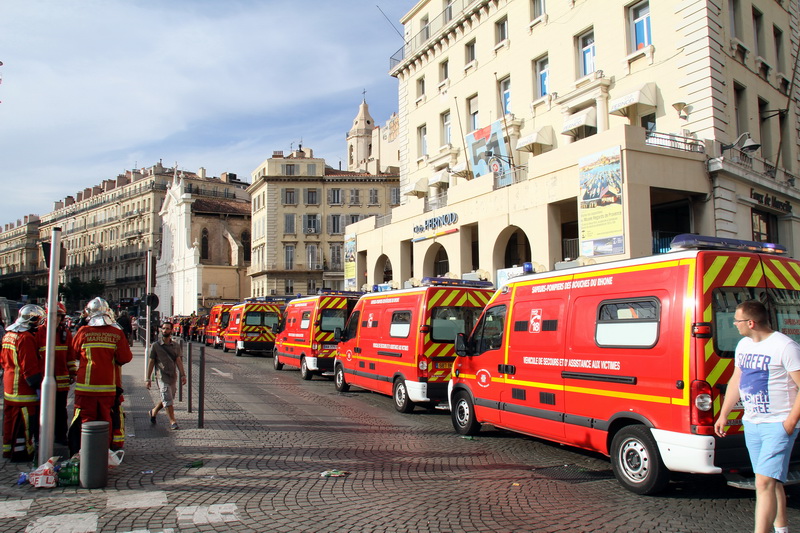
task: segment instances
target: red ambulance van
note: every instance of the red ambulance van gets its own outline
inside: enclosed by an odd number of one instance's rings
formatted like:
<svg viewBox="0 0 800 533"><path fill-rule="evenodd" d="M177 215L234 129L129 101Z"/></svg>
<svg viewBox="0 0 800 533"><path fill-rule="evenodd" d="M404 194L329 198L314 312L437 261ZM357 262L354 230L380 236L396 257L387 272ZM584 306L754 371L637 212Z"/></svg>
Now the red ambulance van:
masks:
<svg viewBox="0 0 800 533"><path fill-rule="evenodd" d="M216 348L222 347L222 340L221 333L224 331L228 324L230 310L233 304L225 303L214 305L210 311L207 325L205 329L204 337L204 341L207 346L212 346Z"/></svg>
<svg viewBox="0 0 800 533"><path fill-rule="evenodd" d="M234 350L237 357L247 353L269 354L273 352L275 341L275 334L274 329L280 320L282 309L285 303L285 299L268 298L261 297L259 298L248 298L242 303L234 305L230 310L227 328L221 334L223 352Z"/></svg>
<svg viewBox="0 0 800 533"><path fill-rule="evenodd" d="M346 320L362 293L358 292L322 289L318 295L298 298L287 302L281 322L277 327L273 363L275 370L281 370L285 364L300 368L301 376L304 380L310 380L314 375L332 371L336 348L333 332L338 328L343 328Z"/></svg>
<svg viewBox="0 0 800 533"><path fill-rule="evenodd" d="M734 410L728 419L727 437L719 440L712 429L734 366L734 351L740 337L733 323L734 310L741 301L758 298L770 309L773 328L800 339L800 261L781 256L786 249L777 245L683 234L672 241L672 253L513 278L494 295L468 339L459 336L449 393L453 425L460 434L475 434L484 423L609 455L616 478L626 488L638 494L652 494L667 486L670 471L708 474L745 472L750 466L743 439L740 410ZM794 453L793 470L800 457Z"/></svg>
<svg viewBox="0 0 800 533"><path fill-rule="evenodd" d="M417 403L431 408L447 402L447 385L455 355L453 342L457 334L471 331L480 313L494 292L491 282L460 280L445 278L424 278L420 287L373 293L362 296L353 311L346 327L339 335L338 353L334 368L334 381L337 391L346 392L351 384L392 396L396 410L406 413L411 412Z"/></svg>

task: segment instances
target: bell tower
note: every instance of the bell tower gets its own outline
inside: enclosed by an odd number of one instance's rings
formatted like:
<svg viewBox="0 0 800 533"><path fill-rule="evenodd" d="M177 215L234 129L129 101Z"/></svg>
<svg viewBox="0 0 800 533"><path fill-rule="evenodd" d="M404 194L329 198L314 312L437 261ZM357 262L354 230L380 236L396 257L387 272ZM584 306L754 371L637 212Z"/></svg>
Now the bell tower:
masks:
<svg viewBox="0 0 800 533"><path fill-rule="evenodd" d="M353 126L347 135L347 171L367 171L367 162L373 153L372 140L372 134L375 127L374 121L369 112L365 97L359 107L359 111L353 122Z"/></svg>

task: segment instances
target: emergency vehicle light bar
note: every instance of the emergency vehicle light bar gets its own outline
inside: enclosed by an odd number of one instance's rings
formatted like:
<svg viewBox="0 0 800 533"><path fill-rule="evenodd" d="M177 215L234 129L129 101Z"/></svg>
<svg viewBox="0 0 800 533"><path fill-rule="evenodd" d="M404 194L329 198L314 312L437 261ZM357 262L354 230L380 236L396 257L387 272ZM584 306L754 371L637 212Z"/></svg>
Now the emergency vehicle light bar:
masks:
<svg viewBox="0 0 800 533"><path fill-rule="evenodd" d="M671 242L671 250L701 249L746 251L779 255L783 255L787 254L787 248L780 244L761 242L689 234L682 234L675 237Z"/></svg>
<svg viewBox="0 0 800 533"><path fill-rule="evenodd" d="M321 295L338 296L359 297L363 295L363 292L355 291L348 291L336 290L328 288L323 288L318 290L317 294Z"/></svg>
<svg viewBox="0 0 800 533"><path fill-rule="evenodd" d="M288 299L285 297L249 297L242 300L246 303L285 303Z"/></svg>
<svg viewBox="0 0 800 533"><path fill-rule="evenodd" d="M421 286L452 286L478 288L493 288L493 283L489 281L454 279L442 277L426 277L422 279Z"/></svg>

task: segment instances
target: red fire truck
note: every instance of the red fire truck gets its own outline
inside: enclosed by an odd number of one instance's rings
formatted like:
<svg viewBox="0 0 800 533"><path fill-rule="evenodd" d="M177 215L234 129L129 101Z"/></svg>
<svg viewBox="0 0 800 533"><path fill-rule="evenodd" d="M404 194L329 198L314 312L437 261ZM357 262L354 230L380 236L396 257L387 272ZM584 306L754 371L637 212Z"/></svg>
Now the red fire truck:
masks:
<svg viewBox="0 0 800 533"><path fill-rule="evenodd" d="M424 278L420 287L366 294L358 301L344 330L338 333L338 354L334 368L334 379L336 390L346 392L352 384L377 392L393 396L395 408L404 413L412 412L416 404L434 407L447 402L447 384L455 356L453 343L457 333L469 332L494 291L490 282L461 280L445 278Z"/></svg>
<svg viewBox="0 0 800 533"><path fill-rule="evenodd" d="M274 328L280 320L281 312L286 300L282 298L261 298L247 298L243 303L237 304L230 308L227 328L221 333L223 352L234 350L237 357L247 353L272 354L275 342L275 335Z"/></svg>
<svg viewBox="0 0 800 533"><path fill-rule="evenodd" d="M222 339L221 334L228 325L230 308L234 305L227 303L213 305L209 313L208 322L205 329L204 338L205 344L218 348L222 346Z"/></svg>
<svg viewBox="0 0 800 533"><path fill-rule="evenodd" d="M334 332L337 328L341 329L362 293L358 292L324 289L317 295L294 299L287 303L282 319L275 331L276 335L273 364L276 370L281 370L284 364L300 368L301 376L304 380L310 380L314 375L332 371L336 348Z"/></svg>
<svg viewBox="0 0 800 533"><path fill-rule="evenodd" d="M714 435L713 425L734 366L734 351L740 337L733 323L734 310L741 301L756 299L768 305L773 328L800 339L800 262L781 255L786 249L776 245L685 234L674 239L672 253L513 278L492 297L470 337L459 336L449 393L453 425L460 434L475 434L484 423L609 455L616 478L626 488L638 494L653 494L666 486L670 472L726 473L735 485L750 467L743 439L740 410L734 410L728 421L728 436L721 440ZM794 453L793 468L800 457Z"/></svg>

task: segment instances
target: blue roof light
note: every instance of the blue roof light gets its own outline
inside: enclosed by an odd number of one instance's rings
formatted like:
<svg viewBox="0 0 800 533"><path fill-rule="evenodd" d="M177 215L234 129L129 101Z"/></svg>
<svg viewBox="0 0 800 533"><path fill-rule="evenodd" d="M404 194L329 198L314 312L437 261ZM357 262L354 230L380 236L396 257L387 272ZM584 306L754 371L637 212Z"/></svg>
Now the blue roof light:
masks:
<svg viewBox="0 0 800 533"><path fill-rule="evenodd" d="M686 250L693 249L746 251L757 253L765 253L777 255L787 255L787 248L779 244L718 237L689 234L682 234L675 237L671 243L671 250Z"/></svg>

